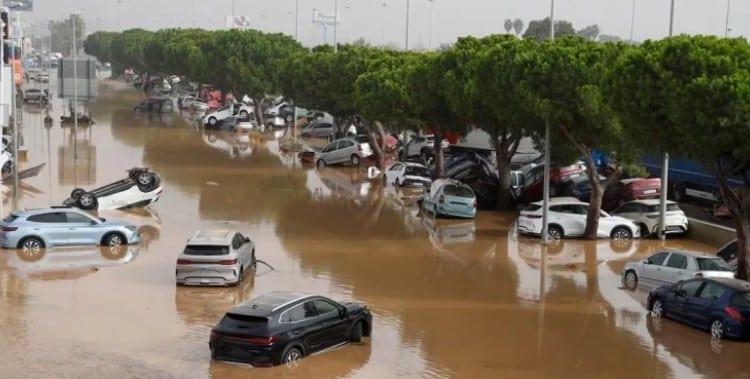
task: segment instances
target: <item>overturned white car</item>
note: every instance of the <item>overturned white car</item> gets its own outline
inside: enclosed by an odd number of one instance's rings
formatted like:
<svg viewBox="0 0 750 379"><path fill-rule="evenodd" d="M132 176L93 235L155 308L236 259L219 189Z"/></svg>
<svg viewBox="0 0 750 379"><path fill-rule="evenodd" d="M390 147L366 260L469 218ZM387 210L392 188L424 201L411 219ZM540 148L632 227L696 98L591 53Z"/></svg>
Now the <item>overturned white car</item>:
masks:
<svg viewBox="0 0 750 379"><path fill-rule="evenodd" d="M162 191L159 175L145 168L134 168L128 171L128 178L107 185L93 190L89 192L79 188L73 190L70 197L63 202L64 205L77 207L86 210L108 210L139 207L144 207L158 201Z"/></svg>

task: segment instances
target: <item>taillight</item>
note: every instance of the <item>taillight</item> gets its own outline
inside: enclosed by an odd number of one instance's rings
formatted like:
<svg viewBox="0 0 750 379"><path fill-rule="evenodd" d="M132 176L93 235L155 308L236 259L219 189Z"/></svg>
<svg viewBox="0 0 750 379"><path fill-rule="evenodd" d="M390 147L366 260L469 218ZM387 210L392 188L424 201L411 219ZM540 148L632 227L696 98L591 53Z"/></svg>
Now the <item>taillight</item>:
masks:
<svg viewBox="0 0 750 379"><path fill-rule="evenodd" d="M279 340L278 336L272 336L270 337L252 337L245 339L248 342L255 345L267 346L271 346Z"/></svg>
<svg viewBox="0 0 750 379"><path fill-rule="evenodd" d="M218 263L221 265L233 265L237 264L238 260L237 259L234 259L230 260L223 260Z"/></svg>
<svg viewBox="0 0 750 379"><path fill-rule="evenodd" d="M192 261L185 259L178 259L177 262L177 264L182 265L188 265L193 263Z"/></svg>
<svg viewBox="0 0 750 379"><path fill-rule="evenodd" d="M2 229L3 232L7 232L16 231L18 229L17 227L3 226Z"/></svg>
<svg viewBox="0 0 750 379"><path fill-rule="evenodd" d="M725 306L724 310L730 318L736 321L743 321L744 318L738 310L730 306Z"/></svg>
<svg viewBox="0 0 750 379"><path fill-rule="evenodd" d="M443 204L445 201L445 199L444 195L440 195L439 198L438 203Z"/></svg>
<svg viewBox="0 0 750 379"><path fill-rule="evenodd" d="M703 276L703 274L699 272L697 273L695 273L694 277L697 278L702 278Z"/></svg>

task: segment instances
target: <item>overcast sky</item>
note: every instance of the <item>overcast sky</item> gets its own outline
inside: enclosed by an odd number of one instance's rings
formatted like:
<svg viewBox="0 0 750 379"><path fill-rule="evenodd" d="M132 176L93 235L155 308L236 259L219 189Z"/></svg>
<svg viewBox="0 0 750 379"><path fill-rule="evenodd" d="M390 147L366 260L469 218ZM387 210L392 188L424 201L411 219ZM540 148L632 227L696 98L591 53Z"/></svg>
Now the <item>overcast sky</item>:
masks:
<svg viewBox="0 0 750 379"><path fill-rule="evenodd" d="M266 31L281 32L293 35L295 28L295 0L35 0L35 11L29 15L35 21L63 18L73 10L81 10L87 23L88 32L99 30L117 30L138 27L154 30L165 27L197 27L215 29L225 27L225 17L231 15L234 3L236 16L248 16L254 28ZM434 5L432 36L433 46L454 41L457 37L467 35L479 36L504 32L503 23L506 18L521 18L527 25L529 20L548 17L550 9L550 0L435 0L433 4L427 0L410 0L411 8L410 45L426 47L429 43L430 25L430 7ZM338 28L338 41L347 42L361 37L376 45L386 42L403 46L404 42L407 0L338 0L342 22ZM555 0L555 18L571 21L577 29L592 24L598 24L602 33L616 35L626 39L630 36L632 0ZM727 6L727 0L676 0L675 33L724 35ZM636 8L634 38L640 40L664 37L668 34L669 6L670 0L634 0ZM323 28L312 23L313 8L333 15L335 0L299 0L299 38L306 46L323 43ZM731 0L730 36L750 36L750 0ZM332 42L333 34L332 28L327 36Z"/></svg>

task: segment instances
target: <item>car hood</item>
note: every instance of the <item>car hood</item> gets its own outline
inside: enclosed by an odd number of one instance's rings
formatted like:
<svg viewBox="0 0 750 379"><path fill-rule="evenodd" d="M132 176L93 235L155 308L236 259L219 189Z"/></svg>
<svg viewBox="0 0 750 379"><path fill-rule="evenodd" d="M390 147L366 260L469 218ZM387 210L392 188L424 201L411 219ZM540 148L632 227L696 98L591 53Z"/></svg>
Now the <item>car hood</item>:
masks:
<svg viewBox="0 0 750 379"><path fill-rule="evenodd" d="M344 305L348 312L355 312L360 311L366 308L367 307L363 304L354 302L349 302L347 303L341 304Z"/></svg>
<svg viewBox="0 0 750 379"><path fill-rule="evenodd" d="M624 223L630 225L635 225L633 221L629 219L619 216L614 215L610 215L609 220Z"/></svg>
<svg viewBox="0 0 750 379"><path fill-rule="evenodd" d="M128 226L137 227L132 223L127 221L114 219L105 219L107 220L99 224L101 226Z"/></svg>

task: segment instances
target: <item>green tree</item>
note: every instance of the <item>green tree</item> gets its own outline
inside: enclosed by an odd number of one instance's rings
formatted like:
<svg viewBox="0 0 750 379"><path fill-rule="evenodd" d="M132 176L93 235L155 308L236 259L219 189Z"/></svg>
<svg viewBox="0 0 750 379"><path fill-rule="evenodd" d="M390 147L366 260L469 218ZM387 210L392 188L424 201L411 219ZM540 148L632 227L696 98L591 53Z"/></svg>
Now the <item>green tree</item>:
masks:
<svg viewBox="0 0 750 379"><path fill-rule="evenodd" d="M513 28L516 36L520 35L523 31L524 27L524 23L520 18L519 20L518 18L513 21Z"/></svg>
<svg viewBox="0 0 750 379"><path fill-rule="evenodd" d="M524 67L521 85L533 100L538 114L543 115L557 132L554 141L558 144L569 144L586 163L591 192L584 235L585 239L596 239L603 193L608 184L618 179L622 172L622 166L630 164L636 160L638 151L605 97L605 88L608 71L619 54L625 50L624 45L594 43L577 38L566 38L543 44L532 53L524 55L521 63ZM616 153L616 160L619 164L608 178L600 180L593 157L594 149Z"/></svg>
<svg viewBox="0 0 750 379"><path fill-rule="evenodd" d="M531 21L523 35L523 38L532 38L541 41L549 39L550 35L550 18L546 18L544 19ZM566 36L572 36L576 34L576 31L571 23L567 21L561 20L559 21L555 21L555 38Z"/></svg>
<svg viewBox="0 0 750 379"><path fill-rule="evenodd" d="M154 33L143 29L131 29L115 36L112 41L112 50L111 54L112 60L119 63L124 67L132 67L140 71L147 71L148 67L145 56L145 48Z"/></svg>
<svg viewBox="0 0 750 379"><path fill-rule="evenodd" d="M595 41L599 35L600 31L598 25L594 24L595 25L591 25L579 30L576 34L577 36L581 37L590 41Z"/></svg>
<svg viewBox="0 0 750 379"><path fill-rule="evenodd" d="M720 186L722 198L734 218L738 241L738 277L748 279L747 255L750 251L750 185L746 176L741 187L733 187L729 182L730 178L749 174L750 150L745 142L750 134L750 47L745 39L726 39L703 36L681 36L654 42L646 42L637 49L632 49L618 61L611 75L613 104L632 130L632 139L648 147L652 153L668 152L675 156L682 156L703 164Z"/></svg>
<svg viewBox="0 0 750 379"><path fill-rule="evenodd" d="M513 21L510 19L506 19L504 23L504 26L506 33L510 33L513 28Z"/></svg>

